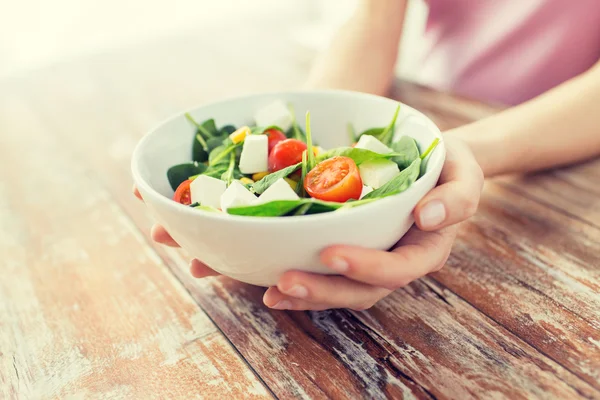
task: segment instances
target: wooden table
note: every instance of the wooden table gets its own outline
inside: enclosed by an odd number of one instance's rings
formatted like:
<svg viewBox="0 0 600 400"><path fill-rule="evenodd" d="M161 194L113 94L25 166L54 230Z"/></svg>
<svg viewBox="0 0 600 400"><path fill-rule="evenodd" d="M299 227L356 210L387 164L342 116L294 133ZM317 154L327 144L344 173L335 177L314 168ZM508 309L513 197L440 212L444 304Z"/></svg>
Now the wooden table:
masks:
<svg viewBox="0 0 600 400"><path fill-rule="evenodd" d="M284 312L267 310L260 301L264 290L224 278L194 279L188 273L188 257L181 251L159 246L148 239L151 222L143 206L131 195L130 154L139 138L155 124L179 110L227 96L262 90L295 88L305 77L309 61L283 37L266 39L254 33L222 35L189 35L69 62L0 82L0 398L121 398L125 399L192 398L403 398L444 399L491 398L600 398L600 161L546 173L487 182L479 213L464 225L445 269L394 293L369 311ZM424 111L445 129L487 116L500 109L399 82L392 96Z"/></svg>

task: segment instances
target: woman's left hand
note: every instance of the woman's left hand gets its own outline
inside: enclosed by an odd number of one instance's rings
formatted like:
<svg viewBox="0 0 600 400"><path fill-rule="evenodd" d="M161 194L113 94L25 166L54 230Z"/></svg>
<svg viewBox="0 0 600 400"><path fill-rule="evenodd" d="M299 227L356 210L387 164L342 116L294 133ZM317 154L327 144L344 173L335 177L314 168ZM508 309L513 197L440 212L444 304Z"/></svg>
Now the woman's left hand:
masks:
<svg viewBox="0 0 600 400"><path fill-rule="evenodd" d="M414 211L416 224L389 252L350 246L333 246L321 252L321 261L339 275L322 275L296 271L286 272L275 287L269 288L264 296L264 304L275 309L306 310L321 310L333 308L367 309L396 289L402 287L419 278L443 267L449 255L458 230L457 224L472 216L477 209L483 184L483 174L469 148L460 140L447 136L445 140L447 157L438 185L421 200Z"/></svg>

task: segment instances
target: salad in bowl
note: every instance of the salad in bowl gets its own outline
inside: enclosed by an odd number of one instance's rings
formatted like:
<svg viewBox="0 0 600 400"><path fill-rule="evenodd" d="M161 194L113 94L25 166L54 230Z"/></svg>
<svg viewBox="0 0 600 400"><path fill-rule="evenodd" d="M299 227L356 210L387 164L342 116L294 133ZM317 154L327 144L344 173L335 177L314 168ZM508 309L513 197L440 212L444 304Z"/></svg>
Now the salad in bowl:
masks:
<svg viewBox="0 0 600 400"><path fill-rule="evenodd" d="M196 130L190 139L191 161L170 167L166 174L174 193L173 200L184 205L210 212L222 212L233 215L269 217L297 216L339 211L369 203L388 196L398 194L409 188L425 170L420 166L439 143L439 138L435 138L425 151L421 152L415 139L406 135L395 135L400 103L396 108L387 125L382 127L371 127L357 134L351 122L347 126L350 145L327 149L318 146L313 142L310 121L310 112L306 112L306 130L301 129L296 120L293 105L277 100L256 111L253 125L237 127L230 124L218 127L213 117L198 123L188 112L184 115Z"/></svg>
<svg viewBox="0 0 600 400"><path fill-rule="evenodd" d="M137 146L132 157L132 171L135 184L154 219L167 230L172 238L192 256L219 273L247 283L264 286L272 286L285 271L292 270L331 274L332 270L321 264L318 253L333 245L350 245L382 250L391 248L413 225L412 213L417 203L436 185L444 163L445 149L440 131L427 117L411 107L383 97L349 91L327 90L254 94L207 104L169 118L146 135Z"/></svg>

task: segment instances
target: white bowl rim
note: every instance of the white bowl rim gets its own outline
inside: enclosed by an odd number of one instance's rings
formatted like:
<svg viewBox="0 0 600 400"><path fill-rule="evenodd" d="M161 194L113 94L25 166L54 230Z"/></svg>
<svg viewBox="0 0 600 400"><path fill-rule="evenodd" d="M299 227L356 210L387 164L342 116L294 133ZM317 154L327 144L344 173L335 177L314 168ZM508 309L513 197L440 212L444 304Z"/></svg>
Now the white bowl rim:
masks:
<svg viewBox="0 0 600 400"><path fill-rule="evenodd" d="M136 146L132 154L131 167L134 183L142 188L156 200L177 211L216 220L252 223L268 223L275 224L304 221L321 222L326 222L331 219L338 218L361 212L377 204L394 201L400 196L407 196L410 192L415 191L421 186L425 184L423 177L431 173L429 170L406 190L400 193L382 198L376 201L347 209L339 213L334 211L330 212L297 216L275 217L234 215L223 212L214 212L197 209L178 203L156 191L142 176L139 170L138 160L146 141L150 140L151 136L157 132L159 128L189 112L211 105L217 105L235 100L242 100L260 96L307 94L344 94L354 96L379 98L397 102L429 120L423 113L410 106L396 100L372 94L348 90L334 89L321 89L317 90L299 89L300 90L269 91L226 97L216 101L206 102L179 112L168 117L163 120L146 133ZM434 134L439 140L437 149L444 146L444 140L440 130L434 123L431 124L436 128ZM440 161L444 163L444 156Z"/></svg>

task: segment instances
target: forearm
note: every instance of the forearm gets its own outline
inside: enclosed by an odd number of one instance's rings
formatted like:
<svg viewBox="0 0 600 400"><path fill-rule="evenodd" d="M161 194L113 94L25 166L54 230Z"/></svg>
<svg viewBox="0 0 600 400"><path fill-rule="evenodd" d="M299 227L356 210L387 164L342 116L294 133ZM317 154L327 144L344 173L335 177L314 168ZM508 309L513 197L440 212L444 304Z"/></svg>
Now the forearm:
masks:
<svg viewBox="0 0 600 400"><path fill-rule="evenodd" d="M510 173L523 173L577 162L600 155L600 65L528 102L493 116L448 132L448 134L455 135L466 141L472 149L486 176L491 176Z"/></svg>
<svg viewBox="0 0 600 400"><path fill-rule="evenodd" d="M331 88L353 90L383 95L392 82L406 5L406 0L362 0L355 13L337 33L331 42L329 48L316 63L306 84L307 88Z"/></svg>

